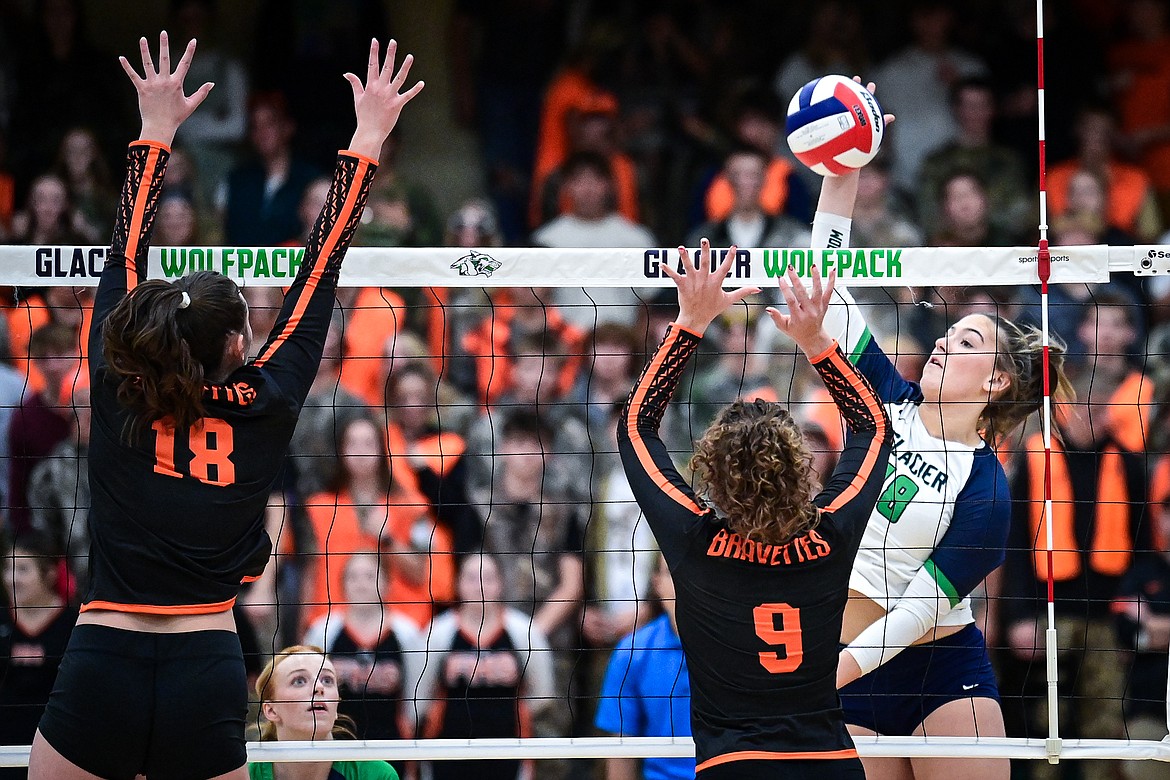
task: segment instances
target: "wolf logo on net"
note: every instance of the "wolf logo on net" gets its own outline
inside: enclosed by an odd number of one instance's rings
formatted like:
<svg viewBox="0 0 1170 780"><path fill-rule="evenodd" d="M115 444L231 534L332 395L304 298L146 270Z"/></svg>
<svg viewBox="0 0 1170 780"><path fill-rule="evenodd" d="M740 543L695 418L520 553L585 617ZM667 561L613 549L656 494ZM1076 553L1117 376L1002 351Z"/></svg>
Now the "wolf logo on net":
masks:
<svg viewBox="0 0 1170 780"><path fill-rule="evenodd" d="M460 276L474 276L483 275L489 277L501 267L502 263L486 254L472 250L467 254L455 261L450 267L457 270Z"/></svg>

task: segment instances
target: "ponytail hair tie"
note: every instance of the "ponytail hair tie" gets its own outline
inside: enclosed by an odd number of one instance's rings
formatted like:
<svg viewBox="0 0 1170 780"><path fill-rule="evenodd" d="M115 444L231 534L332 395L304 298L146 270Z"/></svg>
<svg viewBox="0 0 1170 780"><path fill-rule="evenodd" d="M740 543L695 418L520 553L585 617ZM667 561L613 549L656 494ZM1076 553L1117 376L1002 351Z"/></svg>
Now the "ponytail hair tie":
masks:
<svg viewBox="0 0 1170 780"><path fill-rule="evenodd" d="M186 291L181 291L181 300L178 306L178 309L185 309L191 305L191 299L189 293Z"/></svg>

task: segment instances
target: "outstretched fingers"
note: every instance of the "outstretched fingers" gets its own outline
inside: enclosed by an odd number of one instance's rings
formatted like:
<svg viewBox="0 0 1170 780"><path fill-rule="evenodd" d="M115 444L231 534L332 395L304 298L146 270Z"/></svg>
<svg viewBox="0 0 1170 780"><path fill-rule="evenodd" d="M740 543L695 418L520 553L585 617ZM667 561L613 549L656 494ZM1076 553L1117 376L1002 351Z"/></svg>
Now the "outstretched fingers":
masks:
<svg viewBox="0 0 1170 780"><path fill-rule="evenodd" d="M139 41L139 46L144 72L146 78L157 74L150 51L149 43L146 37L141 37Z"/></svg>
<svg viewBox="0 0 1170 780"><path fill-rule="evenodd" d="M175 71L175 75L181 82L184 81L192 63L197 44L196 39L192 38L187 45Z"/></svg>
<svg viewBox="0 0 1170 780"><path fill-rule="evenodd" d="M830 304L835 287L836 277L836 269L831 269L825 283L823 291L819 295L819 300L822 307L826 309Z"/></svg>
<svg viewBox="0 0 1170 780"><path fill-rule="evenodd" d="M360 78L355 74L351 72L346 72L343 76L351 86L356 102L364 93L364 86Z"/></svg>
<svg viewBox="0 0 1170 780"><path fill-rule="evenodd" d="M371 41L367 69L366 84L369 84L379 77L381 71L380 58L380 45L377 38L372 38ZM353 74L346 74L347 79Z"/></svg>
<svg viewBox="0 0 1170 780"><path fill-rule="evenodd" d="M404 93L401 93L404 102L408 102L421 92L425 85L424 81L418 81L417 83Z"/></svg>
<svg viewBox="0 0 1170 780"><path fill-rule="evenodd" d="M794 311L798 305L798 302L794 291L793 284L788 280L781 276L778 281L778 285L782 296L790 311Z"/></svg>
<svg viewBox="0 0 1170 780"><path fill-rule="evenodd" d="M214 86L214 82L206 82L187 99L191 111L194 111L206 98L212 90Z"/></svg>
<svg viewBox="0 0 1170 780"><path fill-rule="evenodd" d="M702 238L700 244L700 249L696 264L696 275L706 278L710 276L711 266L711 250L708 238Z"/></svg>
<svg viewBox="0 0 1170 780"><path fill-rule="evenodd" d="M888 113L884 113L883 118L884 124L887 126L891 125L896 119L895 115ZM870 81L865 84L865 88L872 94L876 96L877 86L875 82ZM857 75L853 76L853 81L859 84L862 83L861 77Z"/></svg>
<svg viewBox="0 0 1170 780"><path fill-rule="evenodd" d="M168 33L164 30L160 32L159 43L159 66L158 71L161 75L168 76L172 73L171 68L169 42Z"/></svg>
<svg viewBox="0 0 1170 780"><path fill-rule="evenodd" d="M815 300L818 301L823 297L823 289L822 278L818 267L815 263L811 265L811 272L812 286L811 295L809 296L810 302Z"/></svg>
<svg viewBox="0 0 1170 780"><path fill-rule="evenodd" d="M131 80L136 86L144 82L144 80L133 67L125 56L119 56L119 61L124 71Z"/></svg>
<svg viewBox="0 0 1170 780"><path fill-rule="evenodd" d="M738 249L734 244L730 246L721 262L714 272L720 283L729 275L736 254Z"/></svg>
<svg viewBox="0 0 1170 780"><path fill-rule="evenodd" d="M392 38L387 43L385 55L379 74L378 74L383 83L391 83L393 78L397 51L397 40Z"/></svg>
<svg viewBox="0 0 1170 780"><path fill-rule="evenodd" d="M788 334L790 327L790 321L789 317L773 307L767 307L766 312L770 317L777 328L783 332Z"/></svg>
<svg viewBox="0 0 1170 780"><path fill-rule="evenodd" d="M414 60L413 54L407 54L401 66L396 74L394 74L391 84L396 92L400 90L407 78Z"/></svg>
<svg viewBox="0 0 1170 780"><path fill-rule="evenodd" d="M684 276L672 268L668 262L660 263L659 269L664 273L678 285L682 283Z"/></svg>

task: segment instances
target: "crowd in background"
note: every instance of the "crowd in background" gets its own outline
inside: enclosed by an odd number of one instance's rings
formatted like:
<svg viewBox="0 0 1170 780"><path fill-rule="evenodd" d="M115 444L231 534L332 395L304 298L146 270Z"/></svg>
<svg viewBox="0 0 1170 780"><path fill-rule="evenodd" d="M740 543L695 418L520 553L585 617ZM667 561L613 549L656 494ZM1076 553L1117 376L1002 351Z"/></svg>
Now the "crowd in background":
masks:
<svg viewBox="0 0 1170 780"><path fill-rule="evenodd" d="M522 735L590 734L611 651L638 625L670 638L655 594L664 592L653 543L617 461L615 427L636 373L678 309L669 292L531 289L343 288L325 357L300 421L282 491L271 497L267 522L277 552L263 578L247 587L235 610L256 673L275 649L306 642L332 653L341 691L361 737L492 736L500 719ZM1036 241L1035 10L1030 0L869 4L839 0L802 4L692 0L565 2L456 0L448 26L452 111L479 138L485 193L445 214L428 183L396 172L412 139L392 136L354 243L360 246L670 246L708 236L714 245L806 247L819 181L786 153L784 108L798 87L821 73L863 74L896 120L881 156L862 172L852 235L854 246L1012 246ZM1053 472L1057 542L1072 551L1054 565L1067 737L1162 737L1170 625L1170 462L1164 415L1170 388L1170 284L1119 277L1110 283L1054 289L1051 329L1070 346L1079 401L1057 411L1061 445ZM216 2L173 0L171 36L202 41L190 84L216 81L215 91L177 136L155 229L155 246L302 244L327 195L329 162L350 124L349 89L323 80L360 65L368 38L391 28L383 3L352 0L321 20L319 4L264 2L252 61L215 47ZM81 382L92 291L86 288L6 289L0 321L0 526L9 542L2 589L13 608L0 623L0 744L29 742L17 730L35 721L52 675L43 668L86 586L88 389ZM1170 8L1165 0L1048 3L1049 224L1054 245L1156 243L1170 220ZM89 40L77 0L41 0L32 11L0 1L0 242L28 244L101 244L112 221L123 146L135 131L114 61ZM737 307L711 330L663 433L683 453L722 405L744 395L790 401L826 474L843 436L823 389L754 305ZM1013 482L1015 517L1008 562L988 583L982 627L996 653L1010 735L1044 736L1043 589L1036 549L1039 443L1031 426L1000 448ZM932 345L918 339L975 310L1038 321L1035 291L991 287L888 290L863 294L873 329L906 377L915 377ZM281 299L276 288L247 288L257 346L271 329ZM478 688L490 705L478 721L444 703ZM675 728L669 706L639 728ZM467 629L487 622L502 627L493 637ZM516 665L519 652L547 662Z"/></svg>

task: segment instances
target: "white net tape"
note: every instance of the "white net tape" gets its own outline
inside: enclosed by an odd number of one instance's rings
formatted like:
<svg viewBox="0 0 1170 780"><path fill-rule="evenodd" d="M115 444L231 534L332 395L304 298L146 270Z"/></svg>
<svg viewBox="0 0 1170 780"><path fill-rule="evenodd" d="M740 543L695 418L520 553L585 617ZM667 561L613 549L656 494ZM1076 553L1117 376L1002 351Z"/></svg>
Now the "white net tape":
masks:
<svg viewBox="0 0 1170 780"><path fill-rule="evenodd" d="M603 249L485 248L480 251L452 248L353 248L347 253L341 280L343 286L448 287L667 287L673 284L658 268L663 261L677 262L677 248ZM824 272L835 269L841 282L853 287L884 287L904 285L1023 285L1036 283L1037 250L1033 247L857 248L847 249L739 248L730 278L733 283L772 287L791 263L806 277L813 262ZM279 286L290 284L303 258L303 247L219 247L187 248L157 247L150 249L148 274L152 278L175 278L197 270L214 270L228 275L242 285ZM39 286L61 285L96 286L107 247L1 246L0 253L1 284ZM1111 271L1165 272L1170 264L1170 252L1158 246L1115 247L1079 246L1051 248L1052 283L1107 282Z"/></svg>

